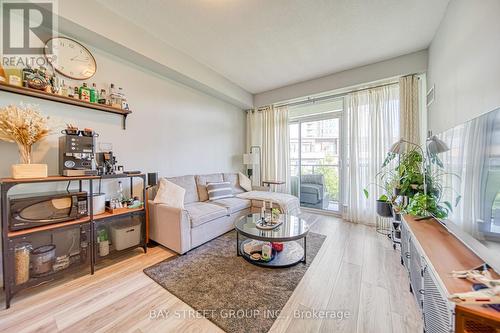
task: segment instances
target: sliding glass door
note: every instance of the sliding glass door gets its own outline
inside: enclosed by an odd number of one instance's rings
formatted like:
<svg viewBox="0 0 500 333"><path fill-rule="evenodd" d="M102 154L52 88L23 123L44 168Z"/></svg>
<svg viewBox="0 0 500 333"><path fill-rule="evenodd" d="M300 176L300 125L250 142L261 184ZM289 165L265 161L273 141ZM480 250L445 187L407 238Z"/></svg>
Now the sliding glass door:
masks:
<svg viewBox="0 0 500 333"><path fill-rule="evenodd" d="M290 123L290 164L292 193L300 198L301 206L335 212L339 212L340 192L340 185L341 141L341 112L328 112L328 113L303 117Z"/></svg>

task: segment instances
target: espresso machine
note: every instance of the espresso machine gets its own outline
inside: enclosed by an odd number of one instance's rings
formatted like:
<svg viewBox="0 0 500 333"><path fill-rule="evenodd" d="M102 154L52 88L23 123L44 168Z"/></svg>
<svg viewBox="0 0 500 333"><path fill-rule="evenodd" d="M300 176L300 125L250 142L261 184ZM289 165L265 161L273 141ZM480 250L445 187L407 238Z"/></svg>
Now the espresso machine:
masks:
<svg viewBox="0 0 500 333"><path fill-rule="evenodd" d="M117 169L117 163L116 156L114 156L112 151L107 151L109 152L100 152L96 153L96 163L99 175L110 175L119 173Z"/></svg>
<svg viewBox="0 0 500 333"><path fill-rule="evenodd" d="M59 137L59 173L64 176L82 176L97 175L97 171L95 165L95 136L90 136L67 134Z"/></svg>

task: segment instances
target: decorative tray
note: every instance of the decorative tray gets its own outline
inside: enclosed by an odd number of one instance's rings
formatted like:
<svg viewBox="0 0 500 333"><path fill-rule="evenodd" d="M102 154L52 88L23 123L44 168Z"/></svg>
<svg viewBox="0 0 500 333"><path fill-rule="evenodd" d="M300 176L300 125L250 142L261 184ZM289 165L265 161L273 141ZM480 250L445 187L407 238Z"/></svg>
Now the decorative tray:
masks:
<svg viewBox="0 0 500 333"><path fill-rule="evenodd" d="M284 222L280 220L273 222L266 222L263 220L261 220L256 223L256 227L261 230L272 230L276 228L282 224Z"/></svg>

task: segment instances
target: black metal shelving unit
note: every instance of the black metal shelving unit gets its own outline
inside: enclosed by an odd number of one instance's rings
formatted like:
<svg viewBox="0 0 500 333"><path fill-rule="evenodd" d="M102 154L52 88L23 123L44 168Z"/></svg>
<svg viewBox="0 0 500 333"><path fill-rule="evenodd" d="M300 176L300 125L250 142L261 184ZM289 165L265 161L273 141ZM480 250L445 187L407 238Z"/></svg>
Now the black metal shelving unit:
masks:
<svg viewBox="0 0 500 333"><path fill-rule="evenodd" d="M93 198L90 194L94 193L94 182L107 179L130 178L130 195L133 196L134 177L142 179L142 199L146 199L146 179L144 174L120 174L117 175L65 177L59 176L50 176L46 178L20 179L4 178L0 180L0 192L2 239L3 280L5 295L5 304L6 308L10 307L11 300L15 293L25 289L35 287L60 278L69 274L87 269L93 274L96 267L98 244L96 234L98 224L110 223L119 218L138 216L141 218L141 239L140 244L117 252L121 253L141 247L147 253L146 238L146 232L145 205L136 209L121 209L113 213L107 212L93 216ZM79 219L60 223L50 224L23 230L13 231L9 230L9 191L16 186L22 184L48 183L59 182L71 182L78 181L80 192L83 188L84 182L88 184L88 215ZM87 252L87 259L79 263L74 263L64 269L41 276L29 278L27 282L16 285L15 280L15 245L21 242L27 241L30 237L77 227L89 233ZM116 253L111 257L117 257Z"/></svg>

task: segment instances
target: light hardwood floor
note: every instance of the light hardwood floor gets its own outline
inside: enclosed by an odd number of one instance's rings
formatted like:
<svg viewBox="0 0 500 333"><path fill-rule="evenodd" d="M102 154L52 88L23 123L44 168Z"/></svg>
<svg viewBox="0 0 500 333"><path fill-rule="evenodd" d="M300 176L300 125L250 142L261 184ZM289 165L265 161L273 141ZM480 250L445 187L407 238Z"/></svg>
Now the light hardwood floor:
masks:
<svg viewBox="0 0 500 333"><path fill-rule="evenodd" d="M412 332L422 332L422 324L416 304L408 289L408 281L404 268L400 265L399 252L393 250L387 237L376 233L375 229L345 222L337 218L310 214L303 214L307 219L314 222L312 231L327 235L325 243L272 327L270 332L365 332L369 333ZM14 297L10 310L0 310L0 332L158 332L222 332L219 328L206 319L193 316L182 319L171 316L167 319L150 319L150 310L167 310L171 313L191 313L191 308L147 277L141 270L171 256L171 252L161 247L153 247L145 255L139 250L125 260L97 271L93 277L89 275L41 287L36 291L23 293ZM307 310L348 311L351 315L343 320L327 319L301 319L294 315L299 311L308 314Z"/></svg>

